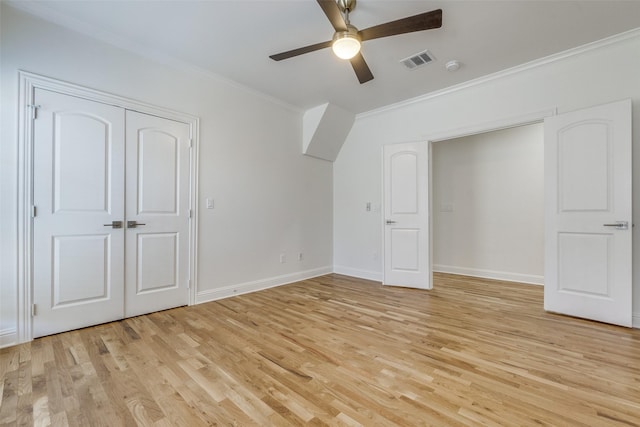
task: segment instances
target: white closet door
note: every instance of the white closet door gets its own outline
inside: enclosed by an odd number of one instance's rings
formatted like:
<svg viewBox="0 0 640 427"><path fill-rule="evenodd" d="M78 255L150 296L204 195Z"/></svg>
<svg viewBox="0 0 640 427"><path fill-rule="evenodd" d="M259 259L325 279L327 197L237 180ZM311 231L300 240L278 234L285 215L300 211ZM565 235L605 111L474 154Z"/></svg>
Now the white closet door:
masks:
<svg viewBox="0 0 640 427"><path fill-rule="evenodd" d="M188 124L131 111L126 111L126 155L127 159L126 180L126 217L127 221L126 238L126 278L125 315L128 317L188 304L189 270L189 258L190 128Z"/></svg>
<svg viewBox="0 0 640 427"><path fill-rule="evenodd" d="M40 106L34 124L33 171L35 216L33 220L33 298L36 314L33 320L34 338L187 304L189 281L190 125L46 90L35 89L35 104Z"/></svg>
<svg viewBox="0 0 640 427"><path fill-rule="evenodd" d="M33 193L36 215L33 220L33 301L37 307L33 323L35 337L123 318L124 291L124 229L111 226L115 221L124 221L124 109L44 90L36 89L35 104L39 105L34 123Z"/></svg>

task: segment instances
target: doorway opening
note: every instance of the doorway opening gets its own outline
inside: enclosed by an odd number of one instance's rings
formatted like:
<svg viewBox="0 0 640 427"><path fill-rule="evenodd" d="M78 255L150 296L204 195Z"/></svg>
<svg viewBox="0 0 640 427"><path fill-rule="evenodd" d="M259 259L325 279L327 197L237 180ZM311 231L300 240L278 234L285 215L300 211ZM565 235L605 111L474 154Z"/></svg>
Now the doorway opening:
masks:
<svg viewBox="0 0 640 427"><path fill-rule="evenodd" d="M544 277L544 132L542 121L529 124L478 133L431 143L431 205L431 218L432 272L439 272L542 285Z"/></svg>
<svg viewBox="0 0 640 427"><path fill-rule="evenodd" d="M432 154L435 142L544 121L544 310L629 327L632 323L632 234L629 226L632 222L631 184L632 108L631 100L626 99L555 115L554 111L532 114L520 119L503 120L492 125L482 125L446 132L419 142L383 146L385 258L383 284L431 289L433 285L433 209ZM415 286L398 273L408 272L421 280L421 286ZM513 198L510 193L493 203L503 206L503 200ZM489 216L490 220L501 226L500 219ZM454 210L442 202L444 212Z"/></svg>

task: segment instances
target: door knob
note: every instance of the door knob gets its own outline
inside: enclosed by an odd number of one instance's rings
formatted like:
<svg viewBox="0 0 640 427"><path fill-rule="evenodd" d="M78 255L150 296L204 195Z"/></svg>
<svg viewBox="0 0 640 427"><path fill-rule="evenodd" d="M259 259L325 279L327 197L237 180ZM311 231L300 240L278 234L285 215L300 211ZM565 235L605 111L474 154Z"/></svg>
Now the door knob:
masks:
<svg viewBox="0 0 640 427"><path fill-rule="evenodd" d="M127 228L136 228L138 226L143 225L147 225L144 223L136 223L138 222L134 220L132 221L127 221Z"/></svg>
<svg viewBox="0 0 640 427"><path fill-rule="evenodd" d="M615 223L609 224L603 224L603 226L608 227L614 227L619 230L624 230L628 229L628 221L616 221Z"/></svg>
<svg viewBox="0 0 640 427"><path fill-rule="evenodd" d="M108 224L104 224L104 226L107 226L112 227L115 229L117 229L122 228L123 222L121 221L112 221L112 223Z"/></svg>

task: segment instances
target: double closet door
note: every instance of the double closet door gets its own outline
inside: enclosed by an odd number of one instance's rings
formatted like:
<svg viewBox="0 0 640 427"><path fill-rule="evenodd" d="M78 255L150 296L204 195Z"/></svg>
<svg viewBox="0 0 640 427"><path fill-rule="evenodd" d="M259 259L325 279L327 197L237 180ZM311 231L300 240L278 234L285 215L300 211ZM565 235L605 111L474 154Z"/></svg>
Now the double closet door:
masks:
<svg viewBox="0 0 640 427"><path fill-rule="evenodd" d="M36 88L35 103L38 107L33 123L33 269L33 337L42 336L188 304L189 277L190 125L105 104Z"/></svg>

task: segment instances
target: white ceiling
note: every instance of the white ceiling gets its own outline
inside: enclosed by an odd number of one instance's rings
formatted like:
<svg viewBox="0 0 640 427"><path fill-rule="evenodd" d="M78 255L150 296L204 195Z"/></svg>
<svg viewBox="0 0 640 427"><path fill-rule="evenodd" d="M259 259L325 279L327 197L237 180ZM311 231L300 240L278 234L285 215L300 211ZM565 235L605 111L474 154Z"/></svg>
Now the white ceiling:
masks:
<svg viewBox="0 0 640 427"><path fill-rule="evenodd" d="M446 1L358 0L356 9L351 15L351 22L360 29L439 8L443 10L443 28L364 42L363 54L376 79L360 85L349 63L338 59L327 49L279 62L269 60L268 55L331 39L333 28L316 2L312 0L249 0L81 1L42 1L13 1L12 5L68 27L158 59L202 69L239 83L301 109L306 109L329 102L356 113L364 112L435 91L636 28L640 27L640 0L526 1L450 0ZM411 71L404 68L399 61L427 48L437 60L427 66ZM445 70L444 64L453 58L463 62L462 68L453 74ZM607 63L593 66L613 66Z"/></svg>

